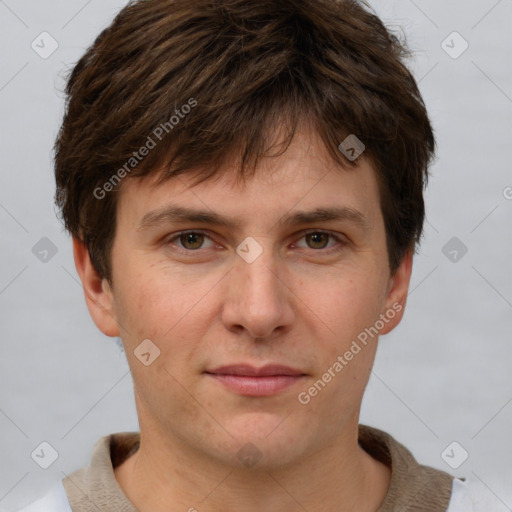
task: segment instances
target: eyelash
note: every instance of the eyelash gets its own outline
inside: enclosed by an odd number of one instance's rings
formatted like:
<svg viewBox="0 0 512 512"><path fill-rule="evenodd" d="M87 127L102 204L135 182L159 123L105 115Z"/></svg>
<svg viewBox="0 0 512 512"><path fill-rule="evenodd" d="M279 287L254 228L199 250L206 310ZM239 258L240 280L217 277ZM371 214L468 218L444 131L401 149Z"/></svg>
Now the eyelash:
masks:
<svg viewBox="0 0 512 512"><path fill-rule="evenodd" d="M336 246L326 249L309 249L315 252L322 253L326 255L334 254L341 251L348 243L341 238L328 231L318 230L310 230L301 234L300 240L309 234L326 234L337 242ZM212 239L207 231L199 230L187 230L175 234L166 240L165 244L169 245L176 240L179 240L183 235L192 234L200 234ZM192 255L201 251L201 248L193 250L176 246L182 254Z"/></svg>

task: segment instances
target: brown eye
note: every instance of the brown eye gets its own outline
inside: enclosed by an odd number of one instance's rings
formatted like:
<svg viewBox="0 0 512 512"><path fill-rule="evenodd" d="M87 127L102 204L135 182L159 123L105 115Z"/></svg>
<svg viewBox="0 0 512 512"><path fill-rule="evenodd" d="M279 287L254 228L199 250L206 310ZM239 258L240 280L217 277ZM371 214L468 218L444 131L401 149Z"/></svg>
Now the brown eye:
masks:
<svg viewBox="0 0 512 512"><path fill-rule="evenodd" d="M188 233L184 233L179 236L179 240L182 245L185 249L194 250L201 248L203 244L205 236L201 233L190 232Z"/></svg>
<svg viewBox="0 0 512 512"><path fill-rule="evenodd" d="M215 243L207 232L203 232L199 230L194 231L186 231L175 233L172 237L167 239L165 243L172 250L182 255L189 256L201 256L207 251L215 248Z"/></svg>
<svg viewBox="0 0 512 512"><path fill-rule="evenodd" d="M328 243L331 236L327 233L319 232L309 233L309 234L305 235L305 238L310 248L318 249L322 249L326 247Z"/></svg>
<svg viewBox="0 0 512 512"><path fill-rule="evenodd" d="M329 255L337 253L345 249L347 245L347 243L345 239L332 233L325 231L308 231L310 232L304 233L296 247L300 247L302 249L312 249L316 252L318 256Z"/></svg>

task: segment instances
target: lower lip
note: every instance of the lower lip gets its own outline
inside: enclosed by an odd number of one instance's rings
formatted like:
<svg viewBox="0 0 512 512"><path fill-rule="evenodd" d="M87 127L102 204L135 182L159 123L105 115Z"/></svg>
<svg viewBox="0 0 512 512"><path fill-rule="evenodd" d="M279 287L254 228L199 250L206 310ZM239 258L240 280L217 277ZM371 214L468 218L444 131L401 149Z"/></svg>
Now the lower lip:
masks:
<svg viewBox="0 0 512 512"><path fill-rule="evenodd" d="M222 384L227 388L239 394L247 396L270 396L293 385L302 379L303 375L295 375L255 376L225 375L223 374L206 374Z"/></svg>

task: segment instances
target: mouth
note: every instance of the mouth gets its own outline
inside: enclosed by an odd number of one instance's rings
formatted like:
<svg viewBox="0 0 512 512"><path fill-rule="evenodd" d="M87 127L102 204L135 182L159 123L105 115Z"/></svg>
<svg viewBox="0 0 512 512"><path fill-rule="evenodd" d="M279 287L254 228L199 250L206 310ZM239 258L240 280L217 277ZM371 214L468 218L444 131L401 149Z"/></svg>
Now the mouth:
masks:
<svg viewBox="0 0 512 512"><path fill-rule="evenodd" d="M260 368L251 365L243 364L235 364L237 365L223 366L204 372L207 376L213 379L231 391L244 396L271 396L301 381L307 374L297 369L281 365L266 365Z"/></svg>

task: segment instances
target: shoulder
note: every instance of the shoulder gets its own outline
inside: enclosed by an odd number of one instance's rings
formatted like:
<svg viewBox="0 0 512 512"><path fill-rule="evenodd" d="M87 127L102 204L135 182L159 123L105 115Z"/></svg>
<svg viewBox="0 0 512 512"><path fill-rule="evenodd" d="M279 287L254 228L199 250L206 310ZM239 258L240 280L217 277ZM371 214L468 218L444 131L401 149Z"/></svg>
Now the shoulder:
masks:
<svg viewBox="0 0 512 512"><path fill-rule="evenodd" d="M510 509L484 485L479 481L475 479L467 479L463 481L455 477L453 483L451 500L447 512L508 512Z"/></svg>
<svg viewBox="0 0 512 512"><path fill-rule="evenodd" d="M60 481L49 489L41 498L18 511L19 512L72 512L62 481Z"/></svg>

